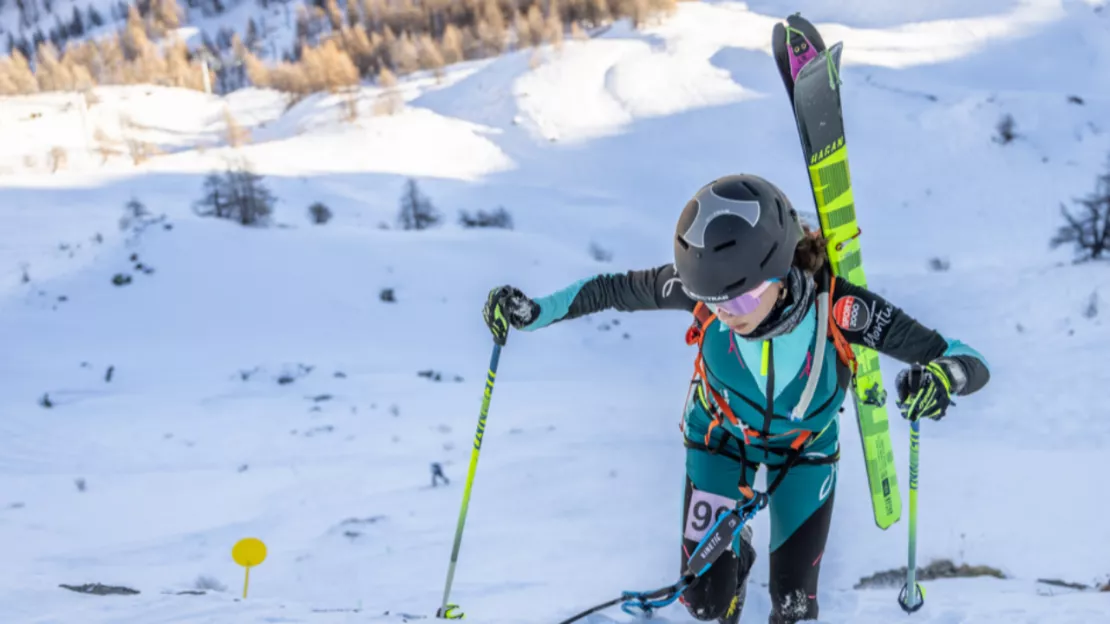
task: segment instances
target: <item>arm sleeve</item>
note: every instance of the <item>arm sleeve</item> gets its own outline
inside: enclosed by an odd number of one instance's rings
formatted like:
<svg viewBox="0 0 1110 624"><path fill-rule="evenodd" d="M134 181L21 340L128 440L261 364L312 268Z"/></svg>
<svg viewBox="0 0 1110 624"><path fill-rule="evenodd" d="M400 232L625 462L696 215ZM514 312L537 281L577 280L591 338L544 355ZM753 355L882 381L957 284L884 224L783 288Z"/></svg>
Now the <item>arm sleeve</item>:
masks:
<svg viewBox="0 0 1110 624"><path fill-rule="evenodd" d="M655 310L666 309L692 311L697 303L682 292L672 264L668 264L651 269L599 275L581 280L557 292L534 300L540 307L540 313L532 323L522 329L530 331L544 327L553 323L609 309L624 311Z"/></svg>
<svg viewBox="0 0 1110 624"><path fill-rule="evenodd" d="M866 346L907 364L927 364L935 359L954 364L953 381L957 395L966 395L979 391L989 380L990 374L986 359L975 349L957 340L947 339L938 332L925 326L879 295L837 278L832 305L833 321L849 342Z"/></svg>

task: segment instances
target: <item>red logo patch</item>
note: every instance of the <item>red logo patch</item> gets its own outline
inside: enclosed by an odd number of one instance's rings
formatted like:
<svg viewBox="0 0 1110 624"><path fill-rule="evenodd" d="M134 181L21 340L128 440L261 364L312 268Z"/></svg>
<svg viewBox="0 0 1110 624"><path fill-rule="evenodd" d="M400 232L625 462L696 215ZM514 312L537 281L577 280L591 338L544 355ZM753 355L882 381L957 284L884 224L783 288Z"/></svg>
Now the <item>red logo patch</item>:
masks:
<svg viewBox="0 0 1110 624"><path fill-rule="evenodd" d="M857 332L862 331L870 325L871 313L867 306L861 301L852 296L845 296L837 299L833 307L834 322L842 329Z"/></svg>

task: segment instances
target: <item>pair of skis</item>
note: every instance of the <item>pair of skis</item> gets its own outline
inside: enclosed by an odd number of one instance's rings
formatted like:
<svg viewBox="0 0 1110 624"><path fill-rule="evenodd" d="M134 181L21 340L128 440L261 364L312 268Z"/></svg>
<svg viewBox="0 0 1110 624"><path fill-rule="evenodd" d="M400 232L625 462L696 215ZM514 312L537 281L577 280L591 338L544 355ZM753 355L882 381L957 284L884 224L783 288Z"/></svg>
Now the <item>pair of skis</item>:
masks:
<svg viewBox="0 0 1110 624"><path fill-rule="evenodd" d="M775 26L771 35L774 57L792 106L823 235L828 241L828 253L834 276L866 288L859 243L860 230L856 218L841 106L839 74L842 42L827 48L817 28L796 13ZM882 380L877 352L854 344L853 349L858 365L854 379L854 404L862 442L875 522L882 529L887 529L900 519L901 507ZM913 420L911 427L909 510L909 539L907 581L899 596L899 603L906 612L914 612L923 605L924 591L916 581L916 519L918 472L919 423Z"/></svg>

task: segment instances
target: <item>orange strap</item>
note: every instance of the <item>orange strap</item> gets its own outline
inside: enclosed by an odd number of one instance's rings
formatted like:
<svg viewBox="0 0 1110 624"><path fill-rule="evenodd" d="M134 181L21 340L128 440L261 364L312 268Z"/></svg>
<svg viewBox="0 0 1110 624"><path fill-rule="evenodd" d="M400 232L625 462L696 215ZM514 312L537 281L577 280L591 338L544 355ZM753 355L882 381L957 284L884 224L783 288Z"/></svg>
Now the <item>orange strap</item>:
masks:
<svg viewBox="0 0 1110 624"><path fill-rule="evenodd" d="M704 338L704 330L710 323L715 318L715 314L702 302L698 302L693 311L695 319L693 323L686 333L686 345L698 344L700 353L701 344Z"/></svg>
<svg viewBox="0 0 1110 624"><path fill-rule="evenodd" d="M687 345L697 344L698 350L694 364L694 372L691 383L699 381L703 392L708 392L718 412L723 412L730 422L744 433L745 444L748 442L747 430L735 415L726 401L716 393L708 382L702 355L702 349L705 337L705 328L715 319L715 315L703 302L698 302L693 311L695 319L691 326L686 333L686 341ZM709 448L712 433L721 423L720 415L712 410L710 414L712 418L704 439L705 445Z"/></svg>
<svg viewBox="0 0 1110 624"><path fill-rule="evenodd" d="M858 364L850 344L844 336L835 322L835 315L833 311L834 294L837 278L833 275L830 280L829 299L829 312L828 319L829 331L832 337L836 350L841 361L848 366L854 376L856 375Z"/></svg>

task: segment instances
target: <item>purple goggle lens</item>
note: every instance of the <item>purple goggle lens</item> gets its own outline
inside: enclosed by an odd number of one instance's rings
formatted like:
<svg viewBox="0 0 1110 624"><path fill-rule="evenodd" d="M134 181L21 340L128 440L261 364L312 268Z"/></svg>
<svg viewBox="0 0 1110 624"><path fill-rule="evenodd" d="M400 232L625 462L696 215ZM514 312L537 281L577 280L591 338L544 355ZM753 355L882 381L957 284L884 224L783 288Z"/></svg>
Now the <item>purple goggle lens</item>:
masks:
<svg viewBox="0 0 1110 624"><path fill-rule="evenodd" d="M761 295L778 279L772 279L763 282L755 288L736 297L722 302L706 303L712 311L722 310L730 315L739 316L747 315L756 310L759 305Z"/></svg>

